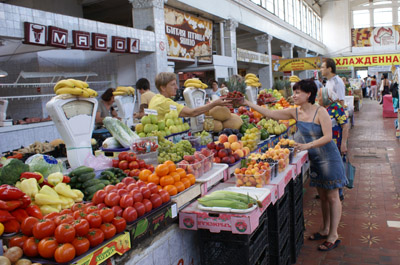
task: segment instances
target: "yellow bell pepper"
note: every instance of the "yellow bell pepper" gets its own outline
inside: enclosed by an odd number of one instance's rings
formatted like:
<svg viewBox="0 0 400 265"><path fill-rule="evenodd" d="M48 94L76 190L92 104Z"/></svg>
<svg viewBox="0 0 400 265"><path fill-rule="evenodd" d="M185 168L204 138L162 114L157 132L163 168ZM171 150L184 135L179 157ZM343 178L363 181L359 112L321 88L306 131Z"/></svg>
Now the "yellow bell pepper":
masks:
<svg viewBox="0 0 400 265"><path fill-rule="evenodd" d="M40 194L44 194L58 198L59 198L59 195L58 194L54 189L47 185L44 185L39 192Z"/></svg>
<svg viewBox="0 0 400 265"><path fill-rule="evenodd" d="M77 196L77 198L73 200L76 202L82 202L84 197L84 196L83 192L78 189L72 189L72 190Z"/></svg>
<svg viewBox="0 0 400 265"><path fill-rule="evenodd" d="M47 180L51 185L56 186L57 184L62 183L63 179L63 174L60 172L56 172L51 174L47 177Z"/></svg>
<svg viewBox="0 0 400 265"><path fill-rule="evenodd" d="M66 197L74 199L78 198L77 194L76 193L72 191L71 187L65 183L58 183L54 188L55 191L60 195L62 195Z"/></svg>
<svg viewBox="0 0 400 265"><path fill-rule="evenodd" d="M60 211L56 208L49 205L44 205L40 207L41 212L44 216L45 215L55 212L59 212Z"/></svg>
<svg viewBox="0 0 400 265"><path fill-rule="evenodd" d="M35 197L35 203L39 205L52 205L61 204L62 202L59 198L45 194L38 193Z"/></svg>
<svg viewBox="0 0 400 265"><path fill-rule="evenodd" d="M3 234L4 230L4 226L1 222L0 224L0 236Z"/></svg>
<svg viewBox="0 0 400 265"><path fill-rule="evenodd" d="M21 191L32 198L39 192L37 179L31 178L29 179L24 179L21 183L21 188L20 186Z"/></svg>

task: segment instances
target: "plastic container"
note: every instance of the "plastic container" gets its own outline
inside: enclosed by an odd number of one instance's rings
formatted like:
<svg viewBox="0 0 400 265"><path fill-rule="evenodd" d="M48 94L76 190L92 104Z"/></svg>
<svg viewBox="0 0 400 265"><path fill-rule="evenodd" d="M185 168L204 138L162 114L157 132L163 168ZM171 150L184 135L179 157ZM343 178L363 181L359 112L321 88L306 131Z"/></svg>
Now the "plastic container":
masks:
<svg viewBox="0 0 400 265"><path fill-rule="evenodd" d="M208 136L200 136L200 142L201 148L205 148L207 145L209 143L213 141L212 136L210 133Z"/></svg>
<svg viewBox="0 0 400 265"><path fill-rule="evenodd" d="M191 143L192 147L196 149L196 151L200 151L202 147L201 144L201 140L200 136L186 136L181 138L183 139L181 140L187 140Z"/></svg>
<svg viewBox="0 0 400 265"><path fill-rule="evenodd" d="M213 131L214 129L214 118L211 116L205 116L205 119L203 125L203 129L206 131Z"/></svg>
<svg viewBox="0 0 400 265"><path fill-rule="evenodd" d="M186 161L182 161L176 164L179 168L183 168L186 172L188 174L192 174L197 178L203 175L203 161L198 162L196 163L190 164Z"/></svg>
<svg viewBox="0 0 400 265"><path fill-rule="evenodd" d="M205 173L209 171L213 168L213 162L214 156L212 153L211 155L202 160L203 164L203 173Z"/></svg>
<svg viewBox="0 0 400 265"><path fill-rule="evenodd" d="M270 170L263 170L258 173L252 174L246 174L246 172L242 173L235 173L234 175L236 179L236 185L237 187L244 186L261 188L266 185L269 184L270 178Z"/></svg>
<svg viewBox="0 0 400 265"><path fill-rule="evenodd" d="M158 165L158 151L156 151L154 152L147 153L141 154L137 154L137 159L141 159L145 161L146 164L155 166Z"/></svg>
<svg viewBox="0 0 400 265"><path fill-rule="evenodd" d="M250 147L248 148L252 151L256 150L258 146L259 140L255 139L256 140L241 140L243 144L244 147Z"/></svg>
<svg viewBox="0 0 400 265"><path fill-rule="evenodd" d="M158 140L156 136L152 136L148 137L145 137L134 140L132 146L131 150L137 154L144 154L153 152L157 151L158 147Z"/></svg>

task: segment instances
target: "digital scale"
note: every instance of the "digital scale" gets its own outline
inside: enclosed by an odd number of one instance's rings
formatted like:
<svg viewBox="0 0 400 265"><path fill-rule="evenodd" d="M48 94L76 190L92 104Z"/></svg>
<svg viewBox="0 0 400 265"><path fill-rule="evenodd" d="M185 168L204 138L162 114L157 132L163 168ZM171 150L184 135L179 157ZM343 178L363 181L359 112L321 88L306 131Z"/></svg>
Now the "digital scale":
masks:
<svg viewBox="0 0 400 265"><path fill-rule="evenodd" d="M186 104L189 108L196 108L202 106L205 104L206 92L204 89L200 89L191 87L186 87L183 93L183 94ZM195 131L199 131L203 130L204 116L204 114L203 114L196 117L189 118L191 119L191 129Z"/></svg>
<svg viewBox="0 0 400 265"><path fill-rule="evenodd" d="M259 90L257 87L249 86L247 86L245 90L246 91L246 95L248 100L255 104L257 104L257 97Z"/></svg>
<svg viewBox="0 0 400 265"><path fill-rule="evenodd" d="M72 169L84 164L84 162L88 155L92 153L91 139L94 126L98 103L95 98L86 98L76 97L65 99L61 96L54 97L46 104L46 108L60 135L66 146L68 161Z"/></svg>
<svg viewBox="0 0 400 265"><path fill-rule="evenodd" d="M8 100L3 100L5 99L1 100L0 101L0 127L11 126L12 126L12 119L6 119L6 113L8 106Z"/></svg>
<svg viewBox="0 0 400 265"><path fill-rule="evenodd" d="M128 126L129 128L133 126L134 125L133 118L136 98L137 97L128 95L126 96L114 96L114 100L117 105L118 110L117 108L118 117L120 117L122 122Z"/></svg>

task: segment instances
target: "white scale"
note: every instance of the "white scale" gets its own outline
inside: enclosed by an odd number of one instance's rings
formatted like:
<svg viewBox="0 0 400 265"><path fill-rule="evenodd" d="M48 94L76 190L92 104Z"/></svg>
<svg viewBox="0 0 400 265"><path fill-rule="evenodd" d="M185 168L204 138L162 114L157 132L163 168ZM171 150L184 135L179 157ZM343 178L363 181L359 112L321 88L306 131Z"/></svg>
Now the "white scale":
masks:
<svg viewBox="0 0 400 265"><path fill-rule="evenodd" d="M247 86L245 90L246 91L246 95L248 100L255 104L257 104L257 97L259 90L257 87Z"/></svg>
<svg viewBox="0 0 400 265"><path fill-rule="evenodd" d="M186 104L189 108L196 108L204 105L205 104L206 92L204 89L192 88L193 87L188 87L184 90L183 94ZM203 130L204 118L204 114L203 114L196 117L192 117L191 120L191 129L195 131L199 131Z"/></svg>
<svg viewBox="0 0 400 265"><path fill-rule="evenodd" d="M8 106L8 100L0 100L0 127L7 126L12 126L12 119L6 119L6 113Z"/></svg>
<svg viewBox="0 0 400 265"><path fill-rule="evenodd" d="M133 126L133 117L135 105L136 97L130 96L114 96L115 103L117 104L117 109L118 117L120 117L122 122L126 124L129 128Z"/></svg>
<svg viewBox="0 0 400 265"><path fill-rule="evenodd" d="M95 98L87 98L75 97L66 99L62 99L59 95L51 99L46 105L46 108L50 116L55 124L58 131L66 145L68 161L72 169L84 164L84 162L88 155L92 153L91 139L94 126L98 103Z"/></svg>

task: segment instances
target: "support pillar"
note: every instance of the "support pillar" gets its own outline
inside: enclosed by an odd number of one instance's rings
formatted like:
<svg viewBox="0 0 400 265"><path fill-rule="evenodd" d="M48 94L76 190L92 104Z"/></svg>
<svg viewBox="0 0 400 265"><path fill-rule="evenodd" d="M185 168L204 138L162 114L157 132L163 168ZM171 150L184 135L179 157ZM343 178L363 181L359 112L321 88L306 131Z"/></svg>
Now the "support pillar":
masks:
<svg viewBox="0 0 400 265"><path fill-rule="evenodd" d="M288 59L293 58L293 52L294 44L288 44L290 43L279 46L281 47L282 55L283 58ZM293 75L293 71L291 71L291 75Z"/></svg>
<svg viewBox="0 0 400 265"><path fill-rule="evenodd" d="M299 58L306 58L308 53L308 49L297 49L298 57ZM308 78L307 71L306 69L305 71L301 71L298 73L298 77L301 79L305 79Z"/></svg>
<svg viewBox="0 0 400 265"><path fill-rule="evenodd" d="M273 38L271 35L265 34L255 37L255 39L257 43L257 52L264 54L268 54L269 64L268 66L265 66L259 69L258 72L259 77L260 81L263 85L264 88L272 88L273 84L272 69L271 65L272 65L271 43L271 42Z"/></svg>
<svg viewBox="0 0 400 265"><path fill-rule="evenodd" d="M238 23L236 20L230 19L225 22L224 34L225 38L224 45L225 55L228 56L232 57L234 64L233 68L228 71L229 72L229 76L235 75L238 73L237 64L237 56L236 35L236 28L238 27Z"/></svg>

